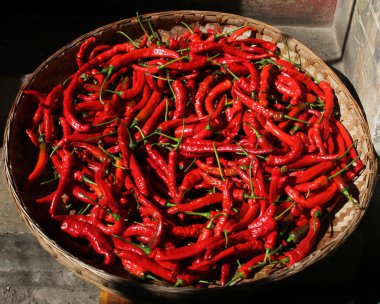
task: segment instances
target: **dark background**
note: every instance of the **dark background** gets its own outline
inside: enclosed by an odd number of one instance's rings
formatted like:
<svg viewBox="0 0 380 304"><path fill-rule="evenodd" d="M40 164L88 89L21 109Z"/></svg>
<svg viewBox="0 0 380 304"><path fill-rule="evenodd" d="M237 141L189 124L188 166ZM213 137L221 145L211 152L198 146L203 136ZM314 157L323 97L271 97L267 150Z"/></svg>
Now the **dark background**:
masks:
<svg viewBox="0 0 380 304"><path fill-rule="evenodd" d="M141 14L169 10L210 10L240 14L239 1L212 1L208 0L198 1L146 1L141 0L133 1L108 1L92 2L79 0L75 2L61 1L53 1L47 5L32 1L24 3L5 1L0 6L0 27L1 31L0 42L0 103L1 107L0 118L0 131L3 132L6 117L16 95L23 75L31 73L48 57L65 45L80 36L99 27L116 21L135 16L137 11ZM293 303L380 303L380 265L378 260L380 256L380 230L378 218L380 214L380 208L377 202L380 197L380 191L376 190L371 204L359 226L343 245L324 260L290 278L265 288L252 291L240 296L242 300L259 303L287 302L291 299Z"/></svg>

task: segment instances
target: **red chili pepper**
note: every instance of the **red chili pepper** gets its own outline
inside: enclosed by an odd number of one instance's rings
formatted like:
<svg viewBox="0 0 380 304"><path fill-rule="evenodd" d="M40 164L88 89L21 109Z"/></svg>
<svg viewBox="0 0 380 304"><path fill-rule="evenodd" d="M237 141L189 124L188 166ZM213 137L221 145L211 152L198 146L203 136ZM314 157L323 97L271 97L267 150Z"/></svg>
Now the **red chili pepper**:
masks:
<svg viewBox="0 0 380 304"><path fill-rule="evenodd" d="M280 191L279 186L280 179L282 175L281 168L277 166L275 166L272 172L269 190L269 199L268 203L271 204L272 204L276 201L277 201Z"/></svg>
<svg viewBox="0 0 380 304"><path fill-rule="evenodd" d="M175 150L171 150L169 153L168 158L168 168L167 175L169 191L170 196L172 197L174 201L176 201L178 197L177 175L178 154L179 153Z"/></svg>
<svg viewBox="0 0 380 304"><path fill-rule="evenodd" d="M234 176L238 174L234 168L224 168L220 169L217 167L212 166L208 165L207 164L202 162L201 160L197 159L196 162L195 162L198 167L208 174L219 176L222 173L224 177Z"/></svg>
<svg viewBox="0 0 380 304"><path fill-rule="evenodd" d="M223 199L223 195L220 193L212 193L203 197L195 199L189 202L181 204L179 204L173 207L171 207L166 211L170 214L174 214L180 212L184 212L193 211L201 208L207 206L215 204L221 203Z"/></svg>
<svg viewBox="0 0 380 304"><path fill-rule="evenodd" d="M240 44L251 45L257 45L264 48L272 53L274 53L276 52L278 48L277 45L269 41L263 40L264 39L249 37L251 38L245 38L237 40L231 43L234 44L232 45L237 44L242 45Z"/></svg>
<svg viewBox="0 0 380 304"><path fill-rule="evenodd" d="M174 90L175 100L175 108L172 119L176 119L181 118L184 116L186 110L187 96L187 92L185 87L181 81L179 80L174 80L172 84L173 92Z"/></svg>
<svg viewBox="0 0 380 304"><path fill-rule="evenodd" d="M151 115L147 120L141 129L142 133L146 136L153 132L158 126L160 119L164 116L166 109L169 109L172 105L172 101L166 98L164 98L158 105L157 107ZM135 140L137 141L141 139L142 135L139 131L135 136Z"/></svg>
<svg viewBox="0 0 380 304"><path fill-rule="evenodd" d="M214 100L220 95L231 89L232 85L232 83L228 78L221 82L211 89L205 100L204 105L205 103L205 108L209 115L211 115L214 111Z"/></svg>
<svg viewBox="0 0 380 304"><path fill-rule="evenodd" d="M181 247L170 248L166 249L162 249L158 248L156 251L152 252L151 256L155 258L154 259L162 261L170 261L181 260L195 256L205 251L209 245L215 242L220 237L211 237L204 240Z"/></svg>
<svg viewBox="0 0 380 304"><path fill-rule="evenodd" d="M132 126L145 122L154 111L156 107L159 103L162 98L162 91L160 90L154 90L152 94L149 99L145 105L134 118L134 120L132 124ZM164 80L159 79L158 84L160 88L164 85Z"/></svg>
<svg viewBox="0 0 380 304"><path fill-rule="evenodd" d="M71 126L74 129L80 132L86 132L90 131L91 126L87 123L83 124L75 117L74 110L74 104L73 100L74 96L74 93L78 86L80 81L80 77L73 76L67 88L64 90L63 95L63 113L67 121Z"/></svg>
<svg viewBox="0 0 380 304"><path fill-rule="evenodd" d="M111 46L107 44L101 44L96 46L91 50L91 51L88 57L90 58L88 59L92 59L93 58L100 53L101 53L111 48Z"/></svg>
<svg viewBox="0 0 380 304"><path fill-rule="evenodd" d="M205 224L199 224L195 223L197 224L192 224L184 227L182 226L175 226L170 228L170 234L171 234L177 237L184 238L194 238L198 237L204 225Z"/></svg>
<svg viewBox="0 0 380 304"><path fill-rule="evenodd" d="M260 254L258 255L253 257L252 259L240 266L238 271L234 278L231 280L234 281L237 279L241 278L245 279L248 278L250 274L256 267L260 267L263 263L265 259L266 255L267 254Z"/></svg>
<svg viewBox="0 0 380 304"><path fill-rule="evenodd" d="M186 62L180 61L182 62L173 62L164 66L168 69L173 70L174 70L182 72L190 72L202 69L206 67L208 63L208 58L205 56L201 56L201 55L190 52L189 56L190 60Z"/></svg>
<svg viewBox="0 0 380 304"><path fill-rule="evenodd" d="M251 223L248 227L254 239L258 239L262 237L266 236L277 228L277 222L274 218L276 211L277 210L276 205L270 205L265 212Z"/></svg>
<svg viewBox="0 0 380 304"><path fill-rule="evenodd" d="M46 97L44 104L43 110L44 126L44 130L45 140L47 143L51 143L52 139L54 126L53 123L53 118L51 112L51 110L53 106L54 101L61 96L64 89L64 87L60 84L59 84L54 87Z"/></svg>
<svg viewBox="0 0 380 304"><path fill-rule="evenodd" d="M158 58L179 59L180 55L174 51L168 49L160 48L143 48L141 49L134 49L128 52L117 57L115 56L110 59L108 67L111 71L115 71L120 68L128 65L135 61L140 59L153 58Z"/></svg>
<svg viewBox="0 0 380 304"><path fill-rule="evenodd" d="M62 160L62 164L60 172L60 177L57 189L53 198L50 206L49 213L53 218L57 216L57 210L61 201L62 201L62 197L65 193L71 181L71 176L73 169L73 164L74 160L72 155L68 153L66 153L63 158Z"/></svg>
<svg viewBox="0 0 380 304"><path fill-rule="evenodd" d="M89 47L94 44L96 40L94 36L92 36L88 38L83 42L82 42L76 55L76 59L78 67L80 68L83 64L83 60L86 55L88 52Z"/></svg>
<svg viewBox="0 0 380 304"><path fill-rule="evenodd" d="M316 239L317 239L321 224L320 220L318 217L318 213L314 213L312 217L309 222L309 230L307 234L303 240L298 244L296 248L292 250L285 253L285 256L289 258L288 267L300 261L306 257L312 250L315 245Z"/></svg>
<svg viewBox="0 0 380 304"><path fill-rule="evenodd" d="M318 86L307 74L300 71L296 69L294 65L290 62L283 59L276 59L275 62L281 67L281 71L283 71L290 76L304 84L308 89L315 93L319 96L324 96L323 92L322 91Z"/></svg>
<svg viewBox="0 0 380 304"><path fill-rule="evenodd" d="M212 86L216 79L216 75L214 74L210 74L205 77L200 83L197 91L195 97L195 101L194 106L195 104L195 110L198 117L202 117L204 116L203 111L203 107L204 101Z"/></svg>
<svg viewBox="0 0 380 304"><path fill-rule="evenodd" d="M194 186L202 181L202 177L201 170L199 169L194 169L188 172L187 172L185 176L183 177L182 182L179 187L179 189L178 198L181 200L185 194L187 192L191 190Z"/></svg>
<svg viewBox="0 0 380 304"><path fill-rule="evenodd" d="M129 132L126 125L123 122L119 124L118 129L118 144L121 154L123 162L124 167L128 170L129 168L129 160L131 152L131 144L132 146L130 135L127 133Z"/></svg>
<svg viewBox="0 0 380 304"><path fill-rule="evenodd" d="M277 88L285 89L285 91L280 92L283 93L287 94L291 96L291 100L288 102L293 105L297 105L302 95L302 90L297 80L293 78L289 75L283 72L281 74L277 76L277 80L280 82L278 84L282 84L286 86L286 89L282 86L281 86ZM277 86L277 82L276 85Z"/></svg>
<svg viewBox="0 0 380 304"><path fill-rule="evenodd" d="M156 262L148 258L148 257L136 254L129 251L122 251L118 250L114 252L123 260L131 261L133 263L140 266L144 270L143 277L145 277L147 271L148 272L161 278L168 282L176 283L177 279L176 278L176 274L172 271L168 270L161 266Z"/></svg>
<svg viewBox="0 0 380 304"><path fill-rule="evenodd" d="M92 144L84 142L80 142L73 141L69 144L75 148L80 148L85 150L91 153L92 156L99 161L103 163L104 162L108 159L108 156L104 151L97 147Z"/></svg>
<svg viewBox="0 0 380 304"><path fill-rule="evenodd" d="M134 74L132 86L131 88L120 92L119 95L122 99L131 99L135 97L139 94L141 93L144 88L145 84L145 76L142 72L136 71Z"/></svg>
<svg viewBox="0 0 380 304"><path fill-rule="evenodd" d="M257 240L251 240L243 243L239 243L229 247L223 250L213 257L212 259L201 262L196 265L196 268L200 268L211 264L214 264L224 259L228 258L232 256L244 257L249 254L251 254L255 252L258 252L263 249L263 245L261 241Z"/></svg>
<svg viewBox="0 0 380 304"><path fill-rule="evenodd" d="M297 184L304 183L322 174L323 174L327 173L333 169L335 165L333 161L325 160L327 161L321 162L307 169L303 170L297 171L291 174L292 175L294 179L294 183Z"/></svg>
<svg viewBox="0 0 380 304"><path fill-rule="evenodd" d="M329 183L329 180L327 176L326 175L322 175L309 182L300 183L295 185L293 188L298 191L301 192L309 192L314 191L319 189L323 189L327 187Z"/></svg>
<svg viewBox="0 0 380 304"><path fill-rule="evenodd" d="M271 64L266 64L262 69L260 73L260 80L258 96L258 101L260 105L264 107L268 107L268 99L269 83L271 80L270 78L272 77L274 66Z"/></svg>
<svg viewBox="0 0 380 304"><path fill-rule="evenodd" d="M258 87L259 89L260 77L259 72L257 68L252 62L244 61L242 64L249 70L250 74L250 90L253 91L257 91Z"/></svg>
<svg viewBox="0 0 380 304"><path fill-rule="evenodd" d="M292 200L296 202L305 208L312 208L316 206L322 206L328 204L335 195L337 193L338 189L337 185L335 183L331 183L327 188L322 191L317 193L311 197L305 198L296 190L290 186L285 186L285 191L289 196Z"/></svg>
<svg viewBox="0 0 380 304"><path fill-rule="evenodd" d="M151 240L149 246L151 248L156 248L160 243L163 237L164 229L164 219L162 214L159 209L150 202L144 195L140 193L140 194L137 195L138 202L139 202L144 206L149 209L151 214L155 220L156 230L154 237Z"/></svg>
<svg viewBox="0 0 380 304"><path fill-rule="evenodd" d="M93 67L101 64L105 62L116 55L116 54L125 52L129 52L134 49L134 48L133 44L129 43L123 43L121 44L117 44L113 46L109 49L106 49L105 51L98 54L85 63L77 70L76 75L80 75L88 70Z"/></svg>
<svg viewBox="0 0 380 304"><path fill-rule="evenodd" d="M354 173L352 177L351 175L351 179L356 175L363 169L364 165L362 161L358 158L358 154L356 150L353 145L353 141L350 134L341 122L333 117L329 120L339 131L342 136L345 143L346 148L349 149L349 153L352 159L356 159L355 166L353 167L353 171Z"/></svg>
<svg viewBox="0 0 380 304"><path fill-rule="evenodd" d="M334 104L335 95L331 87L328 83L324 81L320 81L318 85L323 90L323 94L321 95L320 95L325 104L324 109L323 115L328 119L330 119L331 118L333 114Z"/></svg>
<svg viewBox="0 0 380 304"><path fill-rule="evenodd" d="M253 99L244 94L235 84L232 89L232 92L240 99L243 104L254 111L254 112L259 113L265 117L266 118L271 118L277 121L283 120L283 113L275 111L269 108L266 108L262 106L257 102Z"/></svg>
<svg viewBox="0 0 380 304"><path fill-rule="evenodd" d="M72 189L71 191L72 195L87 204L89 204L94 205L96 202L98 197L97 196L97 195L92 192L86 190L80 186L79 185L75 185Z"/></svg>
<svg viewBox="0 0 380 304"><path fill-rule="evenodd" d="M251 32L251 35L257 32L257 29L249 25L248 25L234 31L227 39L227 43L229 44L236 40L237 40L237 38L241 36L245 33L249 31Z"/></svg>
<svg viewBox="0 0 380 304"><path fill-rule="evenodd" d="M239 231L246 228L256 217L258 213L259 209L259 204L251 201L249 207L247 211L244 215L238 222L229 224L228 222L226 225L225 230L229 233L236 231Z"/></svg>
<svg viewBox="0 0 380 304"><path fill-rule="evenodd" d="M84 222L77 221L70 218L65 218L61 225L61 229L76 238L83 238L89 241L93 249L99 254L104 255L104 264L108 266L112 266L114 264L115 260L112 247L110 243L98 228L88 223Z"/></svg>
<svg viewBox="0 0 380 304"><path fill-rule="evenodd" d="M139 192L140 192L145 196L149 196L149 189L146 178L145 177L141 167L138 162L134 154L132 152L129 156L129 166L131 173L136 185Z"/></svg>
<svg viewBox="0 0 380 304"><path fill-rule="evenodd" d="M32 171L28 176L28 181L31 183L36 181L43 173L47 167L47 166L49 162L49 151L47 143L44 141L40 143L39 144L39 149L38 158L36 163Z"/></svg>

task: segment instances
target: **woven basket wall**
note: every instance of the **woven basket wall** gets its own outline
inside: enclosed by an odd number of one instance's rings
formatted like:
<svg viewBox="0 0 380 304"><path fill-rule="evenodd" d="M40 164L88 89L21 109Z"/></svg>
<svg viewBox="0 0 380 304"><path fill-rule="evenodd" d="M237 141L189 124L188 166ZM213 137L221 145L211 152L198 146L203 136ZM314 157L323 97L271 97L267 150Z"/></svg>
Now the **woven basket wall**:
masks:
<svg viewBox="0 0 380 304"><path fill-rule="evenodd" d="M321 239L317 248L309 257L289 268L273 269L264 269L248 282L226 288L211 288L204 290L189 288L162 287L151 284L141 284L129 278L119 276L117 272L106 269L95 262L77 258L71 249L67 239L48 216L46 208L32 203L33 196L49 193L49 189L36 187L32 189L26 187L26 174L33 164L32 148L24 134L25 127L31 119L34 104L29 97L21 94L21 90L26 88L47 91L57 82L62 82L75 68L75 55L80 44L90 36L96 35L98 43L114 43L125 38L115 33L120 30L126 32L133 38L141 36L142 32L136 18L122 20L102 27L84 35L60 49L39 66L24 84L16 98L9 115L4 136L4 156L5 172L9 187L21 216L43 248L52 254L61 263L85 280L107 291L133 298L176 299L185 299L190 295L208 296L234 290L238 291L243 288L280 280L300 271L329 255L347 239L360 222L371 199L376 181L377 164L366 120L359 105L339 78L322 60L301 43L277 29L259 21L232 14L203 11L172 11L146 15L142 17L149 17L164 39L180 33L184 29L180 21L203 28L219 25L222 29L249 24L257 28L259 37L277 44L280 48L283 55L301 64L303 69L317 80L327 80L335 91L338 99L341 120L357 143L357 148L365 165L365 169L355 181L354 193L363 209L357 209L350 203L343 204L337 211L329 228Z"/></svg>

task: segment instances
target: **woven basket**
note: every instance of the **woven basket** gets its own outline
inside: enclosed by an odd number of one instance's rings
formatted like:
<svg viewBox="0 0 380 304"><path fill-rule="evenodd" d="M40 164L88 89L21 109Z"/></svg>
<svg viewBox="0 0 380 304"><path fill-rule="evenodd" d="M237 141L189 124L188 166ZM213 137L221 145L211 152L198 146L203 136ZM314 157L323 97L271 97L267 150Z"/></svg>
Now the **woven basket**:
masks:
<svg viewBox="0 0 380 304"><path fill-rule="evenodd" d="M44 206L33 204L31 198L42 193L49 193L48 189L35 187L31 189L25 186L26 174L33 164L30 145L24 134L25 127L31 119L34 103L28 96L22 95L21 90L26 88L47 91L56 83L61 82L75 69L75 55L80 44L90 36L96 36L98 43L114 43L125 39L115 32L122 30L135 39L143 34L136 18L126 19L104 26L86 34L60 49L40 65L23 85L18 94L9 115L4 136L4 155L5 173L9 187L21 216L43 248L53 255L61 263L74 272L80 277L106 291L132 299L145 299L170 301L168 300L205 299L219 295L223 298L226 293L239 292L244 289L285 279L324 258L341 245L355 229L363 216L372 196L376 180L377 164L366 120L360 107L345 86L333 71L317 56L301 43L273 27L259 21L236 15L207 11L170 11L145 15L142 17L148 17L164 39L182 32L181 20L188 24L204 27L219 25L222 29L249 24L257 28L259 37L277 44L284 56L290 55L290 59L301 63L303 69L317 80L327 80L335 91L338 99L341 120L357 143L357 148L365 164L365 169L355 181L353 189L362 209L355 208L351 203L343 204L335 214L330 227L320 240L317 249L305 259L289 268L284 267L279 269L265 268L252 279L235 286L219 288L197 289L189 287L180 288L159 286L151 284L143 284L129 277L122 277L113 271L107 270L98 262L77 258L69 243L68 237L62 233L50 218Z"/></svg>

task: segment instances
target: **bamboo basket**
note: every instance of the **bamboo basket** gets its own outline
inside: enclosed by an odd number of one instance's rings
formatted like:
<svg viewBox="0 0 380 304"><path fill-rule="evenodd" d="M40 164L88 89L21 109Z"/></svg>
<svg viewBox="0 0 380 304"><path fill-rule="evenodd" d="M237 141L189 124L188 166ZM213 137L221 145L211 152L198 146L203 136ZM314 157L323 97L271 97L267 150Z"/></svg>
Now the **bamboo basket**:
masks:
<svg viewBox="0 0 380 304"><path fill-rule="evenodd" d="M101 289L134 300L148 301L157 303L175 301L182 302L215 298L225 299L226 294L233 295L241 294L242 291L285 279L324 258L334 251L346 240L359 224L371 199L376 181L377 164L366 119L360 106L340 79L323 61L304 45L292 37L269 25L259 21L241 16L210 11L170 11L144 15L143 18L149 18L164 40L183 31L180 21L203 28L218 26L226 30L245 24L249 24L257 28L259 37L277 44L283 54L300 63L303 69L316 79L328 81L336 93L340 112L340 119L357 143L357 147L366 168L354 182L354 191L362 209L357 209L350 203L343 204L337 211L332 219L330 228L326 230L315 251L305 259L289 268L264 268L252 279L244 281L235 286L216 288L197 289L190 287L167 287L138 282L131 277L122 276L117 270L104 268L101 264L89 259L78 258L70 245L68 237L61 232L49 217L45 207L31 203L33 197L49 191L44 188L35 187L31 189L26 186L27 173L32 165L31 145L27 140L24 130L30 119L34 104L29 98L20 92L24 89L50 90L53 84L64 81L75 68L75 55L80 44L90 36L96 36L98 43L114 43L123 39L116 31L124 31L135 39L143 34L136 18L125 19L101 27L78 38L56 52L42 63L31 75L21 88L10 111L5 130L3 156L6 179L16 206L21 216L43 248L51 254L61 263L83 279L97 286Z"/></svg>

